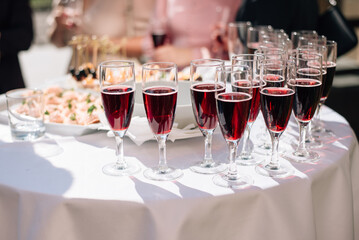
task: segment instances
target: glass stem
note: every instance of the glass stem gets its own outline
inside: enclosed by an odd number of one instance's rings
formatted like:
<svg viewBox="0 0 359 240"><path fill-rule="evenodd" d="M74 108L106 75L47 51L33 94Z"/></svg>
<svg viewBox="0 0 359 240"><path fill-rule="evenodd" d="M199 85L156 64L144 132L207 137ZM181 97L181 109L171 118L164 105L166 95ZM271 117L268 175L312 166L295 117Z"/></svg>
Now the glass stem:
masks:
<svg viewBox="0 0 359 240"><path fill-rule="evenodd" d="M299 122L299 143L297 148L296 151L296 152L300 153L299 152L303 153L307 152L306 145L305 147L306 137L307 127L309 123L310 122Z"/></svg>
<svg viewBox="0 0 359 240"><path fill-rule="evenodd" d="M250 130L251 132L252 123L248 123L245 130L244 134L243 143L241 154L242 156L246 157L250 157L252 150L249 143L250 139Z"/></svg>
<svg viewBox="0 0 359 240"><path fill-rule="evenodd" d="M238 145L238 141L228 141L229 153L229 162L228 175L228 179L231 180L236 180L238 179L238 175L236 162L235 162Z"/></svg>
<svg viewBox="0 0 359 240"><path fill-rule="evenodd" d="M158 165L159 170L161 173L165 173L167 170L168 169L166 157L166 142L168 134L163 134L165 135L157 135L156 138L158 143L159 153L159 167Z"/></svg>
<svg viewBox="0 0 359 240"><path fill-rule="evenodd" d="M271 170L278 170L280 166L279 161L278 155L279 141L280 135L283 133L278 133L270 132L272 143L272 149L271 160L269 164L268 164Z"/></svg>
<svg viewBox="0 0 359 240"><path fill-rule="evenodd" d="M123 143L123 134L117 133L119 132L114 132L115 136L116 144L116 155L117 159L116 164L117 168L121 169L125 169L127 168L127 164L124 158Z"/></svg>
<svg viewBox="0 0 359 240"><path fill-rule="evenodd" d="M203 162L206 164L210 164L213 163L212 153L211 148L212 150L212 141L213 131L215 130L207 130L205 134L205 154Z"/></svg>

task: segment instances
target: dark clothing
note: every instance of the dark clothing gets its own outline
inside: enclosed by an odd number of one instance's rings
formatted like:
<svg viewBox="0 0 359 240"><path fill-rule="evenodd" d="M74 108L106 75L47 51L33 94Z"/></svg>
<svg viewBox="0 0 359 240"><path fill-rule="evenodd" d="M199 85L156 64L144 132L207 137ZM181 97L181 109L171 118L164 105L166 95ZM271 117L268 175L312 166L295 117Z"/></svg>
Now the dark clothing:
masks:
<svg viewBox="0 0 359 240"><path fill-rule="evenodd" d="M317 0L245 0L237 13L236 21L250 21L254 25L271 25L275 29L284 29L288 35L293 31L300 30L316 30L319 12Z"/></svg>
<svg viewBox="0 0 359 240"><path fill-rule="evenodd" d="M0 94L12 89L24 87L24 82L22 76L18 59L18 51L26 50L30 47L33 37L33 30L31 10L28 0L0 0L0 34L1 32L0 41Z"/></svg>

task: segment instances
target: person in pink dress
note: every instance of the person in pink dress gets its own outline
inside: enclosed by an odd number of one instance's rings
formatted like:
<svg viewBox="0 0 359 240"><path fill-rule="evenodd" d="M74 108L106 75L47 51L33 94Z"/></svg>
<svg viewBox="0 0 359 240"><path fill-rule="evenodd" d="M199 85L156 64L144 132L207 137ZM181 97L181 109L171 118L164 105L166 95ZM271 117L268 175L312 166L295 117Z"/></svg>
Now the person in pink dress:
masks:
<svg viewBox="0 0 359 240"><path fill-rule="evenodd" d="M221 49L216 48L214 42L221 41L214 32L218 31L218 29L224 29L228 23L234 20L237 10L241 4L241 0L198 0L194 1L190 0L157 0L149 30L146 36L129 39L126 40L126 49L129 56L136 56L144 54L152 61L166 61L175 62L180 67L188 66L193 59L216 57L218 58L226 55L221 53ZM152 37L152 31L158 31L158 28L166 34L165 44L155 48Z"/></svg>

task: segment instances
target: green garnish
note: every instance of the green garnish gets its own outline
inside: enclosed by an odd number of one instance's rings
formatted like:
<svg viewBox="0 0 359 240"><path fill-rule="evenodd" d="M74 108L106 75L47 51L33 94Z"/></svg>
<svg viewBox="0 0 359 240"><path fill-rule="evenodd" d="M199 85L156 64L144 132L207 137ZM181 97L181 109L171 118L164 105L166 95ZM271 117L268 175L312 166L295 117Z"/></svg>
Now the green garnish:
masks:
<svg viewBox="0 0 359 240"><path fill-rule="evenodd" d="M46 110L44 114L47 115L51 114Z"/></svg>
<svg viewBox="0 0 359 240"><path fill-rule="evenodd" d="M91 94L90 92L87 96L86 101L88 103L92 102L91 101Z"/></svg>
<svg viewBox="0 0 359 240"><path fill-rule="evenodd" d="M92 106L88 108L87 112L90 116L95 108L96 109L98 108L94 105L90 105Z"/></svg>
<svg viewBox="0 0 359 240"><path fill-rule="evenodd" d="M72 113L70 116L70 120L75 121L76 119L76 113Z"/></svg>
<svg viewBox="0 0 359 240"><path fill-rule="evenodd" d="M72 103L71 105L72 100L70 100L72 99L68 100L68 108L71 109L72 107Z"/></svg>
<svg viewBox="0 0 359 240"><path fill-rule="evenodd" d="M58 94L58 98L59 96L60 98L63 96L63 92L61 92Z"/></svg>
<svg viewBox="0 0 359 240"><path fill-rule="evenodd" d="M26 100L25 99L22 101L22 105L26 104Z"/></svg>

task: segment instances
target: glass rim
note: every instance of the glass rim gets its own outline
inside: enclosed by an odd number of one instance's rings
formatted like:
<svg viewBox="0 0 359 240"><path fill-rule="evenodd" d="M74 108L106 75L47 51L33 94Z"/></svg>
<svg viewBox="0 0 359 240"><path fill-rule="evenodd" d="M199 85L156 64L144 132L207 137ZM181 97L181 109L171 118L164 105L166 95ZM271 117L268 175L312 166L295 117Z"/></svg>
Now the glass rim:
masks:
<svg viewBox="0 0 359 240"><path fill-rule="evenodd" d="M208 67L223 66L225 62L223 60L214 58L206 58L204 59L197 59L191 60L190 64L191 66L202 67ZM217 65L216 63L217 61ZM204 63L201 63L202 62Z"/></svg>
<svg viewBox="0 0 359 240"><path fill-rule="evenodd" d="M17 88L19 89L14 89L10 90L5 93L6 98L19 99L28 98L32 98L40 96L43 96L44 92L40 89L34 88ZM26 96L12 96L13 93L17 92L21 92L23 91L31 91L36 94L32 95Z"/></svg>
<svg viewBox="0 0 359 240"><path fill-rule="evenodd" d="M252 25L250 21L238 21L234 22L230 22L229 21L228 26L235 27L243 26L247 26L251 27Z"/></svg>
<svg viewBox="0 0 359 240"><path fill-rule="evenodd" d="M250 72L250 67L246 65L238 64L232 64L230 65L226 65L217 67L216 70L216 71L228 73L231 72ZM243 67L243 70L239 69L233 69L233 67ZM230 70L227 70L228 69Z"/></svg>
<svg viewBox="0 0 359 240"><path fill-rule="evenodd" d="M128 60L109 60L101 62L98 66L101 67L113 68L116 67L131 67L135 65L134 61Z"/></svg>
<svg viewBox="0 0 359 240"><path fill-rule="evenodd" d="M142 69L149 70L166 70L177 69L177 64L176 64L172 62L149 62L151 63L146 63L142 65ZM165 67L161 67L161 65L168 65ZM149 67L152 66L154 67ZM158 67L155 67L156 66Z"/></svg>

